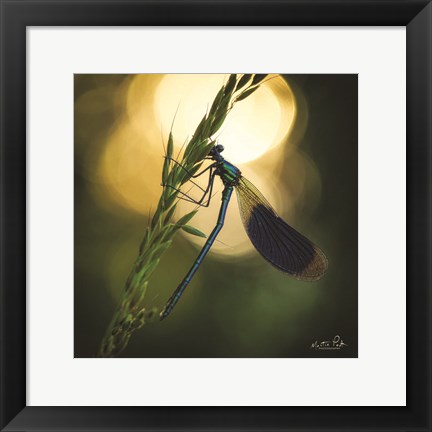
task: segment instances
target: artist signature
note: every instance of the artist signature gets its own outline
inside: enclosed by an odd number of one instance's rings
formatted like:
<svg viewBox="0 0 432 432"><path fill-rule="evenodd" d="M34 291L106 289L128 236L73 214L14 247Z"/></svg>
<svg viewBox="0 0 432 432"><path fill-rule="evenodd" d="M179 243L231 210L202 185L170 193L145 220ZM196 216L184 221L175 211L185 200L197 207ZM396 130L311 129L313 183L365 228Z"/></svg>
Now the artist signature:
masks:
<svg viewBox="0 0 432 432"><path fill-rule="evenodd" d="M348 346L342 339L339 335L336 335L332 340L322 341L320 342L316 341L312 343L310 348L312 349L319 350L339 350L343 348L344 346Z"/></svg>

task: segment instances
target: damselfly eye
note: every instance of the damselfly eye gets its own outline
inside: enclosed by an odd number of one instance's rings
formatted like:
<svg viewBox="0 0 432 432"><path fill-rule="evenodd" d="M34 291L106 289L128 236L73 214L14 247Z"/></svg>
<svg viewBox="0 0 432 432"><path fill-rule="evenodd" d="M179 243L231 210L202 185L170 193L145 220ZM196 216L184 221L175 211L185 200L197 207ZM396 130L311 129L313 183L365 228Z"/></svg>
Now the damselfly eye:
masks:
<svg viewBox="0 0 432 432"><path fill-rule="evenodd" d="M216 147L217 151L220 153L224 151L224 146L220 144L219 143Z"/></svg>

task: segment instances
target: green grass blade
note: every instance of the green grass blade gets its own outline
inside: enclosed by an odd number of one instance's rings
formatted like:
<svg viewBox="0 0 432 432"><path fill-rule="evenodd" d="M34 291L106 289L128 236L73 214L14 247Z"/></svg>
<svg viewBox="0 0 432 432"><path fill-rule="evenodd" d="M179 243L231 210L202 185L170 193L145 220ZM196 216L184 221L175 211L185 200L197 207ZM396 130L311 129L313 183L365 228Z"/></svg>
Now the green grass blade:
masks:
<svg viewBox="0 0 432 432"><path fill-rule="evenodd" d="M207 235L196 228L189 225L184 225L183 227L182 225L182 230L188 233L199 237L206 238L207 236Z"/></svg>

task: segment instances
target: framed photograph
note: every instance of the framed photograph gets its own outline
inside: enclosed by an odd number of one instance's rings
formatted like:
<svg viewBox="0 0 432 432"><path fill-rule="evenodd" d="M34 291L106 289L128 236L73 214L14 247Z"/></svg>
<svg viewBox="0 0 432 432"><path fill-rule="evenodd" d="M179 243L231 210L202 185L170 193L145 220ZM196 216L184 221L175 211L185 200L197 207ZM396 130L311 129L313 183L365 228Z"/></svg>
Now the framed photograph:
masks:
<svg viewBox="0 0 432 432"><path fill-rule="evenodd" d="M35 1L2 1L1 180L1 430L325 430L431 430L430 281L430 198L432 6L429 1L408 2L199 2Z"/></svg>

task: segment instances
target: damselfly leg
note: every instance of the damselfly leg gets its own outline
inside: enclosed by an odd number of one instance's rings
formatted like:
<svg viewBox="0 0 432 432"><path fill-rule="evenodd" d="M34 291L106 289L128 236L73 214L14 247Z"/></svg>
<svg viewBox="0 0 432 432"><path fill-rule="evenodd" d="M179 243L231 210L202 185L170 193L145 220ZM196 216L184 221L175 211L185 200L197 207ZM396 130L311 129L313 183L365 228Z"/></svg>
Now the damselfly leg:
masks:
<svg viewBox="0 0 432 432"><path fill-rule="evenodd" d="M204 169L199 173L193 175L182 165L177 161L171 158L170 159L174 162L181 168L190 175L190 178L197 178L203 175L204 173L209 172L209 178L208 176L207 186L205 189L196 183L189 179L188 181L191 181L193 185L197 186L203 193L200 199L196 200L188 194L173 186L168 184L162 184L162 186L171 188L182 195L178 198L188 202L190 202L199 206L204 207L209 207L212 196L212 193L215 175L215 164L210 165ZM207 201L204 201L207 196Z"/></svg>

